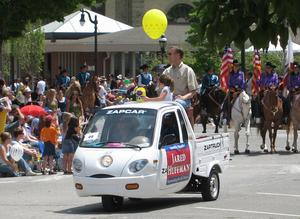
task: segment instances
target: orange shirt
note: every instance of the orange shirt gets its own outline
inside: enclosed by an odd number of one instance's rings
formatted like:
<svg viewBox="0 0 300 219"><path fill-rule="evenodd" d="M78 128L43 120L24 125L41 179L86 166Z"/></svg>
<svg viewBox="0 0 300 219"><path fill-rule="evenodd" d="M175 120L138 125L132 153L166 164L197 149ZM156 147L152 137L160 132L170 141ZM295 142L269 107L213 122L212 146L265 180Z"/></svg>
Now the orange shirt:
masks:
<svg viewBox="0 0 300 219"><path fill-rule="evenodd" d="M55 145L57 144L58 137L59 135L59 131L55 128L51 126L52 127L47 128L47 127L42 128L40 135L41 140L45 142L51 141L50 142Z"/></svg>

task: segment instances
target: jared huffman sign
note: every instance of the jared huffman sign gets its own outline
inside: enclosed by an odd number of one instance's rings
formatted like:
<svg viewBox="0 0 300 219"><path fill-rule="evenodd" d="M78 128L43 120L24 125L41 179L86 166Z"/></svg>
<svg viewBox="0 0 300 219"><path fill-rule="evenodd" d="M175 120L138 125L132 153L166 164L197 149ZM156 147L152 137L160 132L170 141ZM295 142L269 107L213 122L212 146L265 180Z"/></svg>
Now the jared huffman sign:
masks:
<svg viewBox="0 0 300 219"><path fill-rule="evenodd" d="M167 158L167 171L166 169L167 177L167 181L166 183L167 185L187 180L189 178L190 174L191 165L190 152L188 144L177 144L179 145L174 145L165 147Z"/></svg>

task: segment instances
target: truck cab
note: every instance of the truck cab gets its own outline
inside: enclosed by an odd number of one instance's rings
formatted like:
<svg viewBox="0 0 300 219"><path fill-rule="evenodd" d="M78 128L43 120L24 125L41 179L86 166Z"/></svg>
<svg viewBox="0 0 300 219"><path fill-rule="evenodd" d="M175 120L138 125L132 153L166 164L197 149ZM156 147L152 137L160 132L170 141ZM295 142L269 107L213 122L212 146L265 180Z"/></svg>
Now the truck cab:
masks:
<svg viewBox="0 0 300 219"><path fill-rule="evenodd" d="M230 158L228 134L216 134L209 136L196 136L189 122L186 112L182 106L174 102L153 103L133 103L105 108L99 111L92 117L84 131L84 136L75 154L73 162L75 187L79 196L102 196L102 202L104 209L110 211L119 209L122 205L124 197L133 198L154 198L177 192L192 192L201 193L204 200L214 200L218 198L220 186L219 173L223 172Z"/></svg>

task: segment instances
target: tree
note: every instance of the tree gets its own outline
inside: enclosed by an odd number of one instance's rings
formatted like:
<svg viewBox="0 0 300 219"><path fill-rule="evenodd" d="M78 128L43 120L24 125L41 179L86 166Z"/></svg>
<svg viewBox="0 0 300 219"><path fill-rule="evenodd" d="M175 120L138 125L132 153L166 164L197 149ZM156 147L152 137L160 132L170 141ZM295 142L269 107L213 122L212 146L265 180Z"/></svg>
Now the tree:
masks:
<svg viewBox="0 0 300 219"><path fill-rule="evenodd" d="M42 69L42 64L44 60L44 55L45 47L44 43L45 39L44 33L42 32L41 28L35 28L36 26L40 27L40 21L35 26L29 23L26 27L24 36L16 38L9 40L12 47L12 52L11 50L13 56L16 60L19 66L20 70L23 75L26 74L33 76L36 76Z"/></svg>
<svg viewBox="0 0 300 219"><path fill-rule="evenodd" d="M277 36L280 35L280 43L283 48L287 46L289 27L296 36L297 30L300 26L299 11L300 5L300 1L296 0L291 0L287 1L277 0L262 1L258 0L217 0L213 1L209 0L197 0L194 2L195 8L191 15L191 34L198 38L199 42L201 42L206 39L211 46L223 47L233 41L238 48L243 49L245 41L249 39L255 48L266 48L270 41L276 45L277 43Z"/></svg>
<svg viewBox="0 0 300 219"><path fill-rule="evenodd" d="M201 76L205 73L208 68L213 67L215 71L215 72L219 72L220 67L221 63L220 53L216 47L210 47L207 41L198 41L198 38L194 36L189 36L187 40L190 44L195 45L195 50L190 52L185 51L184 62L187 64L192 67L195 72L197 76Z"/></svg>
<svg viewBox="0 0 300 219"><path fill-rule="evenodd" d="M0 0L0 64L0 72L2 69L2 47L4 40L7 40L13 37L17 37L21 36L28 22L35 23L38 19L48 20L57 20L61 21L65 15L70 13L74 11L80 5L78 4L83 4L88 6L95 2L95 0L19 0L15 1L11 0Z"/></svg>

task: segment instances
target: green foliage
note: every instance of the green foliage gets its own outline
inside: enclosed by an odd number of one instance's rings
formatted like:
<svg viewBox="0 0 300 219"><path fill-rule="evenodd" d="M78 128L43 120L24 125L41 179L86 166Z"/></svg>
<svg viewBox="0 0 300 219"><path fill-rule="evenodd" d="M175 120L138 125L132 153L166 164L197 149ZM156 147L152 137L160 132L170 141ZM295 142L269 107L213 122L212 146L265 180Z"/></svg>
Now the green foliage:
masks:
<svg viewBox="0 0 300 219"><path fill-rule="evenodd" d="M34 23L40 19L59 20L63 20L64 15L71 13L78 8L79 4L90 5L96 1L94 0L37 0L19 0L15 1L7 0L0 0L0 42L8 39L11 37L16 37L21 36L28 22Z"/></svg>
<svg viewBox="0 0 300 219"><path fill-rule="evenodd" d="M10 40L12 47L12 53L16 60L19 65L20 70L23 75L27 74L33 76L37 76L42 69L42 65L44 58L45 38L44 34L40 28L35 29L35 26L29 23L26 27L24 36ZM36 26L40 26L40 22L38 22Z"/></svg>
<svg viewBox="0 0 300 219"><path fill-rule="evenodd" d="M11 47L11 43L8 41L4 43L2 49L2 58L3 66L2 71L4 78L8 78L10 71L10 61Z"/></svg>
<svg viewBox="0 0 300 219"><path fill-rule="evenodd" d="M161 64L161 58L160 54L155 53L151 52L153 53L143 53L142 57L143 57L142 63L140 64L147 64L149 67L149 69L153 69L156 65L157 66ZM166 61L166 58L163 60Z"/></svg>
<svg viewBox="0 0 300 219"><path fill-rule="evenodd" d="M216 46L211 46L208 42L207 40L202 40L198 34L193 34L192 30L191 30L188 37L187 42L194 46L194 50L191 52L187 53L187 54L184 61L192 67L197 75L199 76L203 75L208 67L211 66L215 69L216 72L218 72L220 68L221 64L221 57L222 55ZM191 62L188 57L190 57L188 56L192 56Z"/></svg>
<svg viewBox="0 0 300 219"><path fill-rule="evenodd" d="M295 35L300 25L299 12L300 4L300 0L291 0L287 1L277 0L262 1L254 0L214 0L197 0L194 2L195 8L191 15L191 35L198 39L198 43L196 42L192 45L196 45L206 39L207 39L211 47L223 48L227 44L234 42L237 47L242 48L246 40L249 39L255 48L266 48L270 41L276 45L277 43L277 36L280 35L280 43L283 48L286 47L288 39L288 28L289 26Z"/></svg>
<svg viewBox="0 0 300 219"><path fill-rule="evenodd" d="M216 73L217 71L218 73L221 65L221 59L217 51L215 50L211 50L208 48L204 46L200 47L197 47L197 51L186 51L185 53L184 60L183 58L184 63L192 67L196 75L200 77L204 75L208 68L213 67Z"/></svg>

